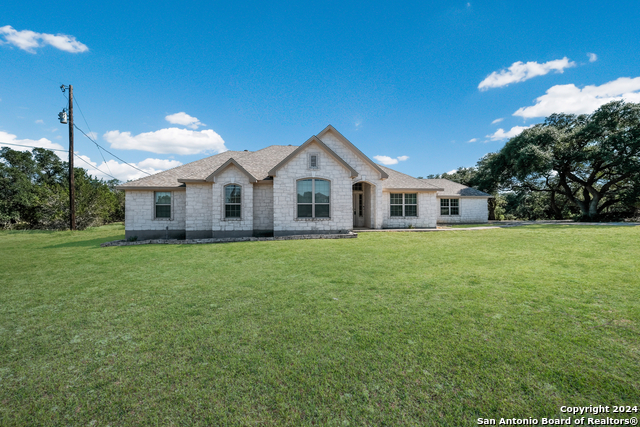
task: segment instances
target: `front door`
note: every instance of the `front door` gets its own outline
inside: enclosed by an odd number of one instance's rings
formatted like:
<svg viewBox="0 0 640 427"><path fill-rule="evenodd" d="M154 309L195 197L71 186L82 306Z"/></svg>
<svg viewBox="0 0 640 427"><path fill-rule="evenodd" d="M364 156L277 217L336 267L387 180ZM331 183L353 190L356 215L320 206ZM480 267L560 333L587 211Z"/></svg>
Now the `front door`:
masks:
<svg viewBox="0 0 640 427"><path fill-rule="evenodd" d="M364 192L353 192L353 227L364 227L365 223L364 212Z"/></svg>

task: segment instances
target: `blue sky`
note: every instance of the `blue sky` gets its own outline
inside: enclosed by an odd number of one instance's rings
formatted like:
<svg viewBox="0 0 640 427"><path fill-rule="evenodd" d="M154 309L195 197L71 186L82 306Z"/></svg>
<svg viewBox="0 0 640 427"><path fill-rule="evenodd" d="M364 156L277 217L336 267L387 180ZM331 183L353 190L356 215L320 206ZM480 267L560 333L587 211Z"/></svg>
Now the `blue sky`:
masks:
<svg viewBox="0 0 640 427"><path fill-rule="evenodd" d="M589 113L606 101L620 98L640 103L640 2L562 2L460 1L395 4L391 2L313 2L293 3L185 2L136 2L132 5L103 2L22 2L4 3L0 30L0 142L62 148L68 147L67 127L58 122L57 115L67 103L58 86L72 84L86 123L76 106L75 121L85 132L94 132L97 142L121 158L151 173L189 162L225 150L256 150L272 144L300 144L331 123L367 155L415 177L474 165L483 154L499 150L509 138L554 112ZM106 165L93 143L76 131L76 153L102 170L126 181L141 174L105 153Z"/></svg>

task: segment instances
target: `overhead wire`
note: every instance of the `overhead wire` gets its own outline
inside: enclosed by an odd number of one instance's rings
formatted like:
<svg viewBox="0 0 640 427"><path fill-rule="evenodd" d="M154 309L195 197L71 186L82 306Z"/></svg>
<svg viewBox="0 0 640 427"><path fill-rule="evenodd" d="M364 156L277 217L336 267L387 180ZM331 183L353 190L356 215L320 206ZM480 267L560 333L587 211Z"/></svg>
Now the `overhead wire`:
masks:
<svg viewBox="0 0 640 427"><path fill-rule="evenodd" d="M0 140L0 144L5 145L10 145L26 147L31 148L41 148L53 151L58 151L67 152L68 154L68 150L66 150L47 148L34 146L19 144L5 142L1 142Z"/></svg>
<svg viewBox="0 0 640 427"><path fill-rule="evenodd" d="M151 176L151 174L141 169L140 169L125 161L119 157L107 150L102 147L94 140L88 135L80 128L78 126L74 124L74 127L80 131L81 133L95 144L97 145L103 150L109 154L122 162L127 165L133 168L150 176Z"/></svg>
<svg viewBox="0 0 640 427"><path fill-rule="evenodd" d="M87 121L77 100L77 95L75 98L74 96L74 101L79 110L84 121L88 128L90 133L93 133ZM100 153L102 158L110 173L112 173L108 164L102 152L101 148L96 142L92 140L94 143L98 148L99 153Z"/></svg>
<svg viewBox="0 0 640 427"><path fill-rule="evenodd" d="M52 151L69 152L68 150L55 149L49 148L40 147L28 145L3 142L0 141L0 144L5 145L9 145L25 147L30 148L41 148ZM110 174L108 174L101 170L97 167L88 162L78 155L74 153L74 156L98 171L102 174L110 177L119 181L121 181L119 179L114 176Z"/></svg>

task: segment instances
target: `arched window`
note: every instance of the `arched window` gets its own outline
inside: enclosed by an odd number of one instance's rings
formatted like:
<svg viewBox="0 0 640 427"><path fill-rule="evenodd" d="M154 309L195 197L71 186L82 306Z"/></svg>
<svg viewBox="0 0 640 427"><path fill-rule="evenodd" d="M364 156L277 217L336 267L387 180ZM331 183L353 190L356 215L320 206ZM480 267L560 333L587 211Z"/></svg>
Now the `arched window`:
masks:
<svg viewBox="0 0 640 427"><path fill-rule="evenodd" d="M321 179L305 179L297 181L297 218L330 218L330 181Z"/></svg>
<svg viewBox="0 0 640 427"><path fill-rule="evenodd" d="M241 186L236 184L229 184L224 187L225 193L225 218L241 218Z"/></svg>

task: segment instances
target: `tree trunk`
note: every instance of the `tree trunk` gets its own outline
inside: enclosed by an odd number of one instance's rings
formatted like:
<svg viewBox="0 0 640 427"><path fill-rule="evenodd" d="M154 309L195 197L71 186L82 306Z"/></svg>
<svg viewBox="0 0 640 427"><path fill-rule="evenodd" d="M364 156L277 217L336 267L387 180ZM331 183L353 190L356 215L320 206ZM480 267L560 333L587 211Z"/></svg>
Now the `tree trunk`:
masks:
<svg viewBox="0 0 640 427"><path fill-rule="evenodd" d="M555 196L556 198L556 191L552 189L550 196L550 206L552 210L554 217L555 220L560 220L564 219L562 213L562 212L559 208L556 203Z"/></svg>
<svg viewBox="0 0 640 427"><path fill-rule="evenodd" d="M495 220L495 211L496 205L497 203L495 198L490 198L487 200L488 206L488 220Z"/></svg>

